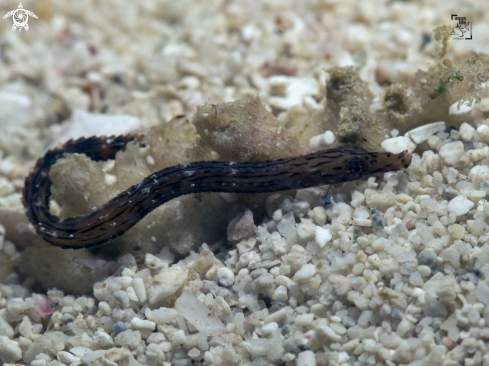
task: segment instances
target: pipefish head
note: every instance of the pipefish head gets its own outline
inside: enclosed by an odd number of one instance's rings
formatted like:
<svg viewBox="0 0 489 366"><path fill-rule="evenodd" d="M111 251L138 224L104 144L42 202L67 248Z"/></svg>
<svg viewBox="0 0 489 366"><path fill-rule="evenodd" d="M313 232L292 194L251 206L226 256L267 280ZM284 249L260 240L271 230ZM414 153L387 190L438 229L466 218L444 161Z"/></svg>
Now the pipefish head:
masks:
<svg viewBox="0 0 489 366"><path fill-rule="evenodd" d="M372 174L393 171L402 170L408 167L411 162L411 155L406 151L398 154L386 153L367 153L351 157L345 161L345 176L346 180L356 180Z"/></svg>

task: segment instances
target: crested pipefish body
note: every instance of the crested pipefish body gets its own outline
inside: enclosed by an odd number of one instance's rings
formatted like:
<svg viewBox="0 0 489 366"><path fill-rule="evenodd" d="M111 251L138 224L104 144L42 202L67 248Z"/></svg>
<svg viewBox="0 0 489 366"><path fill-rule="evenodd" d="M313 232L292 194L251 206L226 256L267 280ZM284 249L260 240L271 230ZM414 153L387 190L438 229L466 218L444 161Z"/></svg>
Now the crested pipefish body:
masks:
<svg viewBox="0 0 489 366"><path fill-rule="evenodd" d="M23 194L23 203L26 214L40 236L53 245L71 249L88 248L104 244L123 234L154 209L174 198L191 193L207 192L254 193L281 191L356 180L375 173L401 170L408 167L411 161L411 155L405 151L400 154L369 152L357 146L344 144L334 148L301 156L267 161L244 162L205 161L173 166L161 170L152 174L92 212L74 217L61 219L49 212L49 202L51 183L48 172L58 158L70 153L84 153L93 160L105 160L113 158L128 142L138 140L133 136L105 137L93 137L70 141L61 147L47 152L44 157L39 159L30 175L26 178Z"/></svg>

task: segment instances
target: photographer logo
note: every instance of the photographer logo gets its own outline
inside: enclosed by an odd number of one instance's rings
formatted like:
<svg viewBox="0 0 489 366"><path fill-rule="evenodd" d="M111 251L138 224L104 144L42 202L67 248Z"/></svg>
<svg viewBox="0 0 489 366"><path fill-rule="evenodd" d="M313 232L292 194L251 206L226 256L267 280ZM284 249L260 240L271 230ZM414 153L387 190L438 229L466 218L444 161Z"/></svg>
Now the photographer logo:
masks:
<svg viewBox="0 0 489 366"><path fill-rule="evenodd" d="M472 38L472 22L468 22L466 21L466 17L458 16L456 14L452 14L451 16L451 20L456 20L457 22L456 26L454 27L453 28L452 33L451 31L452 40L471 40Z"/></svg>
<svg viewBox="0 0 489 366"><path fill-rule="evenodd" d="M23 10L23 5L19 2L18 8L9 12L4 16L3 17L4 19L8 17L12 16L13 21L12 30L14 31L18 28L20 33L21 32L23 27L27 32L29 29L28 23L29 15L35 18L39 18L34 13L28 10L24 9Z"/></svg>

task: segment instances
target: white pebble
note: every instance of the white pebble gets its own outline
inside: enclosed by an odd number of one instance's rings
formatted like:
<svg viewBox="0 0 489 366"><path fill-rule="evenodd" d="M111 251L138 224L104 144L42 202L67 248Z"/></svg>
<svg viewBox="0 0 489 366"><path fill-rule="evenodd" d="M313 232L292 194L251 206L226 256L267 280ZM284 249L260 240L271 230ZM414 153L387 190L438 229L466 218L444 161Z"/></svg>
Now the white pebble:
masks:
<svg viewBox="0 0 489 366"><path fill-rule="evenodd" d="M134 278L132 281L132 285L140 303L142 303L146 302L147 298L146 288L145 287L144 282L142 278Z"/></svg>
<svg viewBox="0 0 489 366"><path fill-rule="evenodd" d="M465 142L472 140L475 130L471 125L465 122L460 126L460 127L459 131L461 140Z"/></svg>
<svg viewBox="0 0 489 366"><path fill-rule="evenodd" d="M480 111L485 112L489 112L489 98L482 98L478 106ZM488 84L483 83L486 85Z"/></svg>
<svg viewBox="0 0 489 366"><path fill-rule="evenodd" d="M235 277L233 272L228 268L224 267L222 267L217 270L217 278L220 283L225 287L233 285Z"/></svg>
<svg viewBox="0 0 489 366"><path fill-rule="evenodd" d="M428 142L428 144L432 150L437 150L437 148L440 144L442 140L437 136L435 135L436 136L432 136L427 140Z"/></svg>
<svg viewBox="0 0 489 366"><path fill-rule="evenodd" d="M346 352L339 352L338 354L338 358L337 362L340 364L342 364L346 362L350 359L350 355Z"/></svg>
<svg viewBox="0 0 489 366"><path fill-rule="evenodd" d="M469 163L469 159L467 155L464 150L463 142L459 141L448 143L440 147L439 151L439 155L444 164L455 168L460 169L464 167Z"/></svg>
<svg viewBox="0 0 489 366"><path fill-rule="evenodd" d="M367 206L375 208L381 211L385 211L388 208L394 206L396 202L395 199L395 195L391 192L385 191L381 191L374 189L369 188L364 191L366 199Z"/></svg>
<svg viewBox="0 0 489 366"><path fill-rule="evenodd" d="M481 190L465 189L461 189L460 192L460 194L468 198L480 199L485 197L486 196L486 192Z"/></svg>
<svg viewBox="0 0 489 366"><path fill-rule="evenodd" d="M314 207L313 211L314 215L314 221L320 226L324 225L326 223L327 217L325 209L323 207L317 206L319 207Z"/></svg>
<svg viewBox="0 0 489 366"><path fill-rule="evenodd" d="M368 209L364 206L358 206L354 211L353 216L354 214L354 217L363 219L367 219L370 217L370 213Z"/></svg>
<svg viewBox="0 0 489 366"><path fill-rule="evenodd" d="M451 200L448 204L448 210L450 214L454 214L456 216L464 215L469 212L469 211L474 205L474 203L466 198L465 196L459 195Z"/></svg>
<svg viewBox="0 0 489 366"><path fill-rule="evenodd" d="M347 204L343 202L338 202L340 203L335 203L331 209L332 212L333 222L340 224L344 224L342 225L348 224L351 219L353 212L353 208Z"/></svg>
<svg viewBox="0 0 489 366"><path fill-rule="evenodd" d="M420 273L421 272L416 271L415 272L411 274L409 278L409 282L411 285L419 287L423 285L424 283L424 282Z"/></svg>
<svg viewBox="0 0 489 366"><path fill-rule="evenodd" d="M334 342L338 342L342 340L342 337L334 332L329 326L321 325L317 327L316 328L316 333L321 337L330 340Z"/></svg>
<svg viewBox="0 0 489 366"><path fill-rule="evenodd" d="M179 88L186 89L197 89L200 85L200 81L198 77L191 75L187 75L189 76L185 76L178 81L177 85Z"/></svg>
<svg viewBox="0 0 489 366"><path fill-rule="evenodd" d="M295 355L291 353L286 353L282 358L281 360L284 362L288 363L289 362L293 361L295 359Z"/></svg>
<svg viewBox="0 0 489 366"><path fill-rule="evenodd" d="M63 351L61 351L57 353L57 359L61 362L67 365L74 363L80 364L80 358L76 356L69 352Z"/></svg>
<svg viewBox="0 0 489 366"><path fill-rule="evenodd" d="M165 298L174 294L185 284L187 279L188 273L179 267L174 265L173 267L162 270L161 272L154 276L152 282L147 289L149 301L150 304L154 304L159 301Z"/></svg>
<svg viewBox="0 0 489 366"><path fill-rule="evenodd" d="M400 153L406 150L410 153L414 151L416 147L416 145L409 137L401 136L396 138L385 139L381 144L382 148L386 151L392 153L396 153L394 154Z"/></svg>
<svg viewBox="0 0 489 366"><path fill-rule="evenodd" d="M261 328L261 331L262 335L266 337L278 329L278 325L276 322L272 322L265 325Z"/></svg>
<svg viewBox="0 0 489 366"><path fill-rule="evenodd" d="M171 323L175 317L175 316L179 315L175 309L162 307L160 308L152 311L151 315L153 320L158 324L161 325L169 323Z"/></svg>
<svg viewBox="0 0 489 366"><path fill-rule="evenodd" d="M314 314L310 313L306 314L298 314L295 319L294 322L297 326L307 326L311 324L313 322L314 318Z"/></svg>
<svg viewBox="0 0 489 366"><path fill-rule="evenodd" d="M352 192L352 195L351 206L355 208L360 205L365 203L365 195L361 192L356 190Z"/></svg>
<svg viewBox="0 0 489 366"><path fill-rule="evenodd" d="M13 338L14 334L14 331L11 325L2 317L0 317L0 334L3 335L10 337L8 338Z"/></svg>
<svg viewBox="0 0 489 366"><path fill-rule="evenodd" d="M399 324L396 331L396 334L402 337L410 331L414 329L414 324L409 321L405 318L403 318L401 322Z"/></svg>
<svg viewBox="0 0 489 366"><path fill-rule="evenodd" d="M323 248L326 244L328 242L332 239L332 235L330 231L319 226L316 226L315 231L315 239L320 248Z"/></svg>
<svg viewBox="0 0 489 366"><path fill-rule="evenodd" d="M412 139L416 144L420 144L422 142L426 141L429 137L445 130L446 126L445 122L434 122L424 125L420 126L405 133L404 136Z"/></svg>
<svg viewBox="0 0 489 366"><path fill-rule="evenodd" d="M316 266L313 264L304 264L301 269L296 272L294 276L294 280L297 281L302 281L310 279L316 272Z"/></svg>
<svg viewBox="0 0 489 366"><path fill-rule="evenodd" d="M0 335L0 358L3 362L8 363L15 361L20 360L22 356L22 350L18 342L11 340L6 336Z"/></svg>
<svg viewBox="0 0 489 366"><path fill-rule="evenodd" d="M114 175L113 175L106 173L104 177L105 177L105 183L110 186L111 185L115 184L117 180L117 177Z"/></svg>
<svg viewBox="0 0 489 366"><path fill-rule="evenodd" d="M313 150L317 150L328 147L329 146L335 141L335 136L333 132L328 130L324 134L318 135L311 137L310 142L310 148Z"/></svg>
<svg viewBox="0 0 489 366"><path fill-rule="evenodd" d="M317 135L310 138L309 145L310 149L314 151L317 150L321 149L322 145L323 137L323 135Z"/></svg>
<svg viewBox="0 0 489 366"><path fill-rule="evenodd" d="M104 355L107 351L103 349L100 350L92 351L88 353L81 358L81 361L83 365L95 365L103 359L104 359ZM32 362L30 366L33 366Z"/></svg>
<svg viewBox="0 0 489 366"><path fill-rule="evenodd" d="M200 331L205 331L209 337L220 334L226 331L226 327L218 317L211 315L211 310L202 302L201 302L192 294L184 290L175 303L174 306L178 313L184 317L195 328ZM218 306L224 306L230 311L231 311L225 303Z"/></svg>
<svg viewBox="0 0 489 366"><path fill-rule="evenodd" d="M315 366L317 365L316 361L316 357L313 351L309 350L299 353L297 362L297 366Z"/></svg>
<svg viewBox="0 0 489 366"><path fill-rule="evenodd" d="M277 322L285 318L289 315L290 315L295 311L289 306L287 306L269 315L265 318L263 320L265 324L267 324L271 322Z"/></svg>
<svg viewBox="0 0 489 366"><path fill-rule="evenodd" d="M272 296L273 299L277 301L286 301L288 300L287 291L287 287L283 285L279 285L275 290Z"/></svg>
<svg viewBox="0 0 489 366"><path fill-rule="evenodd" d="M200 350L194 347L189 351L187 355L192 359L194 360L198 360L200 358L201 354Z"/></svg>
<svg viewBox="0 0 489 366"><path fill-rule="evenodd" d="M184 343L186 338L185 335L184 331L181 329L172 334L171 339L172 343L176 345L180 345Z"/></svg>
<svg viewBox="0 0 489 366"><path fill-rule="evenodd" d="M87 80L88 80L91 82L99 84L100 83L104 81L103 77L100 73L93 71L89 71L86 76Z"/></svg>
<svg viewBox="0 0 489 366"><path fill-rule="evenodd" d="M372 352L374 349L376 345L376 341L373 339L364 339L362 342L364 350L368 352Z"/></svg>
<svg viewBox="0 0 489 366"><path fill-rule="evenodd" d="M163 267L166 263L162 260L159 258L153 255L154 254L147 253L145 257L145 264L148 268L153 269L157 269Z"/></svg>
<svg viewBox="0 0 489 366"><path fill-rule="evenodd" d="M274 212L272 217L274 221L279 221L281 220L283 216L283 212L281 208L278 209Z"/></svg>
<svg viewBox="0 0 489 366"><path fill-rule="evenodd" d="M484 147L480 149L476 149L467 151L467 155L469 159L473 162L487 158L489 155L489 147L487 146ZM479 165L477 165L473 168L482 167Z"/></svg>
<svg viewBox="0 0 489 366"><path fill-rule="evenodd" d="M132 324L133 328L147 330L154 331L156 327L156 324L153 322L148 320L144 320L135 317L131 319L131 326Z"/></svg>
<svg viewBox="0 0 489 366"><path fill-rule="evenodd" d="M346 277L342 275L334 274L333 274L329 276L328 280L332 285L335 292L338 296L346 296L350 290L351 288L351 284L350 280Z"/></svg>
<svg viewBox="0 0 489 366"><path fill-rule="evenodd" d="M289 80L286 86L286 90L282 90L284 94L283 96L270 96L268 99L268 103L273 107L280 109L286 110L301 103L305 97L317 95L319 93L320 87L318 81L312 77L285 77ZM278 77L277 75L272 77Z"/></svg>
<svg viewBox="0 0 489 366"><path fill-rule="evenodd" d="M335 140L335 136L333 132L329 130L327 130L324 134L324 141L327 146L331 145Z"/></svg>
<svg viewBox="0 0 489 366"><path fill-rule="evenodd" d="M365 227L372 227L373 225L373 224L372 220L368 219L356 218L354 218L352 222L353 226L354 225Z"/></svg>
<svg viewBox="0 0 489 366"><path fill-rule="evenodd" d="M96 331L93 337L94 343L98 346L103 348L114 347L115 345L111 336L108 334L102 331ZM80 352L80 354L77 354L74 350L78 348L86 348L84 347L75 347L72 349L70 349L70 352L80 357L82 357L85 353L90 352L92 350L87 348L88 352Z"/></svg>
<svg viewBox="0 0 489 366"><path fill-rule="evenodd" d="M70 139L76 139L85 136L90 136L94 135L101 136L122 135L137 130L142 125L142 121L140 119L130 115L124 115L122 114L116 115L89 113L81 109L75 109L72 114L68 129L58 136L58 140L53 143L55 144L61 140L66 141ZM80 89L81 96L84 93Z"/></svg>
<svg viewBox="0 0 489 366"><path fill-rule="evenodd" d="M139 301L134 289L131 285L130 287L128 287L126 291L128 295L130 301L138 302Z"/></svg>
<svg viewBox="0 0 489 366"><path fill-rule="evenodd" d="M69 352L73 354L78 357L81 357L90 352L92 352L92 349L82 346L79 346L69 349Z"/></svg>
<svg viewBox="0 0 489 366"><path fill-rule="evenodd" d="M129 297L126 291L120 290L118 290L114 292L114 299L118 301L123 307L129 307Z"/></svg>
<svg viewBox="0 0 489 366"><path fill-rule="evenodd" d="M478 300L487 305L489 305L489 285L487 284L483 281L479 281L479 282L476 289L476 296Z"/></svg>
<svg viewBox="0 0 489 366"><path fill-rule="evenodd" d="M370 301L363 295L359 295L361 296L356 296L353 300L354 303L357 308L361 310L367 310L369 306ZM382 271L383 273L388 272L386 271Z"/></svg>
<svg viewBox="0 0 489 366"><path fill-rule="evenodd" d="M287 76L283 75L272 75L268 80L270 88L270 94L273 95L277 95L282 96L286 94L287 88L289 85L289 79Z"/></svg>
<svg viewBox="0 0 489 366"><path fill-rule="evenodd" d="M146 161L148 165L154 165L155 162L152 156L148 155L146 158Z"/></svg>
<svg viewBox="0 0 489 366"><path fill-rule="evenodd" d="M476 132L474 136L474 140L477 141L481 141L487 143L489 142L489 126L482 124L478 126Z"/></svg>
<svg viewBox="0 0 489 366"><path fill-rule="evenodd" d="M110 306L109 306L107 302L103 301L102 300L99 304L99 308L102 312L103 314L107 316L111 316L112 314L112 310Z"/></svg>
<svg viewBox="0 0 489 366"><path fill-rule="evenodd" d="M302 219L301 223L297 225L296 229L297 233L300 243L305 245L306 244L315 238L315 232L316 224L315 226L311 219Z"/></svg>
<svg viewBox="0 0 489 366"><path fill-rule="evenodd" d="M211 352L207 351L204 354L204 361L207 365L211 365L214 364L214 358Z"/></svg>
<svg viewBox="0 0 489 366"><path fill-rule="evenodd" d="M132 347L136 347L138 345L141 340L141 334L138 330L134 331L132 329L128 329L126 330L121 332L115 337L114 338L114 342L117 346L128 345Z"/></svg>
<svg viewBox="0 0 489 366"><path fill-rule="evenodd" d="M426 277L430 275L431 273L431 268L429 266L425 265L420 265L417 267L417 271L421 274L422 277Z"/></svg>
<svg viewBox="0 0 489 366"><path fill-rule="evenodd" d="M460 105L460 107L458 107L459 102L456 102L450 106L449 111L449 115L453 118L460 121L466 119L470 114L473 108L473 104L471 105L465 102Z"/></svg>

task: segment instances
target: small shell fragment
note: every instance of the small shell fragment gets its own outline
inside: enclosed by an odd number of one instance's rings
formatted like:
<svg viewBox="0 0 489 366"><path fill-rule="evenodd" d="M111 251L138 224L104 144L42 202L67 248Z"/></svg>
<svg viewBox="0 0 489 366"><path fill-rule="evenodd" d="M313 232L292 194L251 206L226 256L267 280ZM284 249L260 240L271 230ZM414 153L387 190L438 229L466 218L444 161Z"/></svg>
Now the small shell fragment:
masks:
<svg viewBox="0 0 489 366"><path fill-rule="evenodd" d="M426 141L430 136L443 131L447 128L445 122L441 121L442 122L435 122L424 125L411 130L405 133L404 136L410 138L417 144Z"/></svg>

